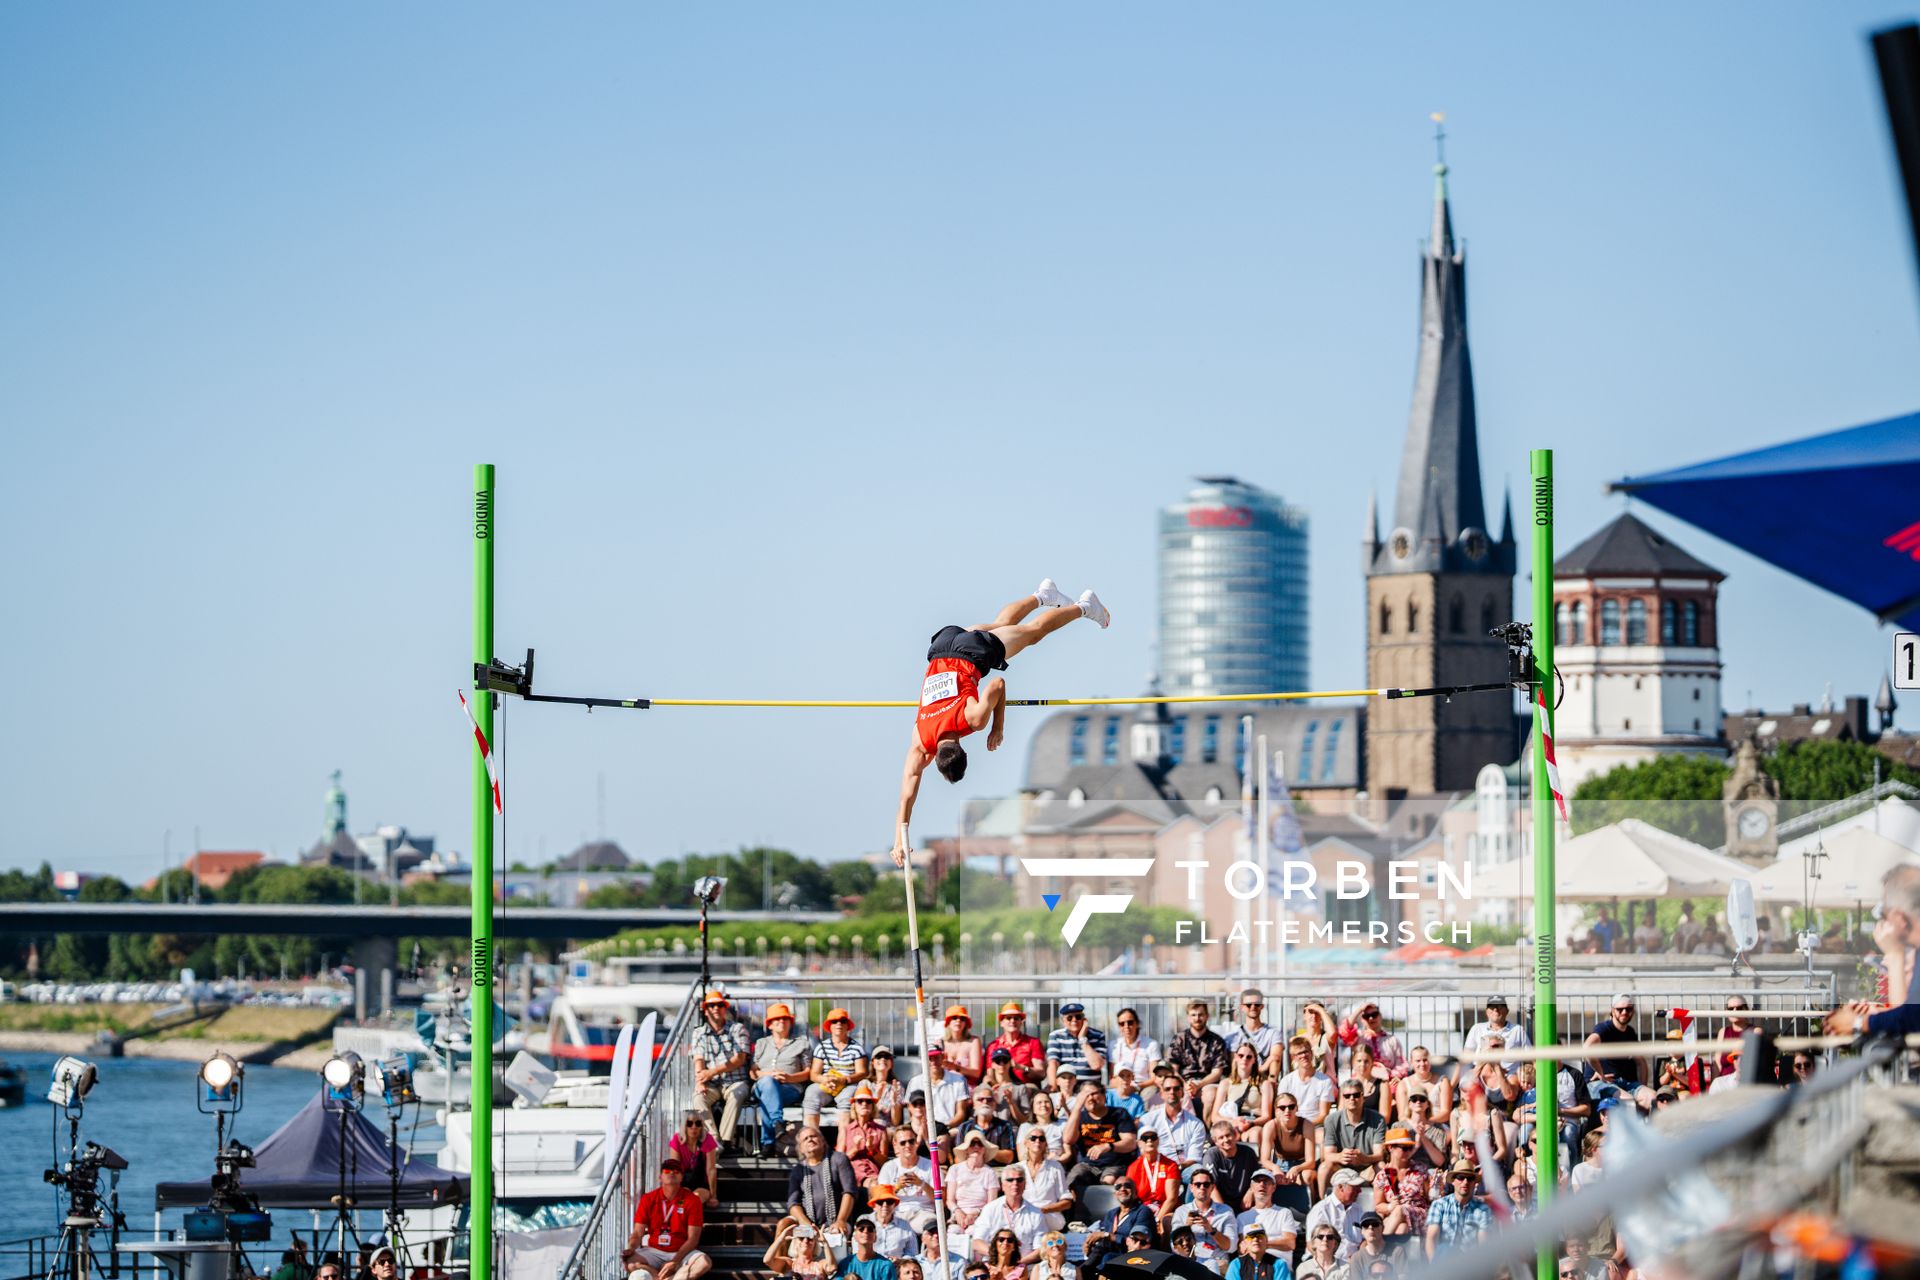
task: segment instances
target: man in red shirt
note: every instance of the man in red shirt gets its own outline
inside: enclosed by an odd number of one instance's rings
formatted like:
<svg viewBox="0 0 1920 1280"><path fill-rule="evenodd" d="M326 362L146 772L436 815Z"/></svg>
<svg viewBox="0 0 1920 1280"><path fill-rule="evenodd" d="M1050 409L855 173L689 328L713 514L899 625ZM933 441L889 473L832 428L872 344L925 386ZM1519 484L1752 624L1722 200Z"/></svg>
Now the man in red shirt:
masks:
<svg viewBox="0 0 1920 1280"><path fill-rule="evenodd" d="M696 1280L713 1266L709 1257L696 1248L703 1228L703 1208L698 1195L684 1188L682 1167L677 1159L669 1158L661 1161L659 1187L643 1194L636 1205L633 1228L622 1256L630 1277L641 1277L645 1280Z"/></svg>
<svg viewBox="0 0 1920 1280"><path fill-rule="evenodd" d="M1003 740L1006 691L1002 678L982 679L995 670L1006 670L1009 659L1075 619L1086 616L1105 629L1112 616L1091 589L1072 601L1047 577L1033 593L1005 606L993 622L971 629L950 625L935 633L930 644L913 742L907 752L892 855L896 864L904 867L910 818L924 769L932 762L949 782L958 783L966 773L967 756L958 739L990 726L986 748L996 750ZM1025 620L1042 606L1053 610L1035 621Z"/></svg>
<svg viewBox="0 0 1920 1280"><path fill-rule="evenodd" d="M999 1009L997 1019L1001 1033L985 1047L986 1055L990 1062L1001 1051L1008 1053L1008 1064L1016 1081L1015 1091L1022 1111L1029 1107L1033 1095L1046 1073L1045 1044L1038 1038L1025 1033L1026 1014L1018 1002L1008 1002Z"/></svg>

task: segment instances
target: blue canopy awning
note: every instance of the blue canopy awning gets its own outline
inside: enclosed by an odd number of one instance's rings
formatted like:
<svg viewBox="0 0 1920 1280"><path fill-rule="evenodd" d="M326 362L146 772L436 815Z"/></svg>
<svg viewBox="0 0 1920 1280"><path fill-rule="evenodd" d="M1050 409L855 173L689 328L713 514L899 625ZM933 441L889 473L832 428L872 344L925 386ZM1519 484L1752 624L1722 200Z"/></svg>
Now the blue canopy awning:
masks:
<svg viewBox="0 0 1920 1280"><path fill-rule="evenodd" d="M1624 478L1611 485L1812 583L1866 608L1880 620L1920 630L1920 414L1912 414L1647 476Z"/></svg>

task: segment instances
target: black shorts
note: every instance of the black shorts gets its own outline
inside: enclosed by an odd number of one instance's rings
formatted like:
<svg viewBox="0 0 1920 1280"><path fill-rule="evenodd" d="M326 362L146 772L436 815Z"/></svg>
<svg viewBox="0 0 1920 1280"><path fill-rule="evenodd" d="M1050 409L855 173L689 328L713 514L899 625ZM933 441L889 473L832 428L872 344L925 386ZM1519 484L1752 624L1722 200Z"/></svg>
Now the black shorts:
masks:
<svg viewBox="0 0 1920 1280"><path fill-rule="evenodd" d="M929 662L942 658L962 658L972 663L982 677L995 670L1006 670L1008 666L1004 644L995 634L985 630L968 630L958 626L948 625L932 636L927 656Z"/></svg>

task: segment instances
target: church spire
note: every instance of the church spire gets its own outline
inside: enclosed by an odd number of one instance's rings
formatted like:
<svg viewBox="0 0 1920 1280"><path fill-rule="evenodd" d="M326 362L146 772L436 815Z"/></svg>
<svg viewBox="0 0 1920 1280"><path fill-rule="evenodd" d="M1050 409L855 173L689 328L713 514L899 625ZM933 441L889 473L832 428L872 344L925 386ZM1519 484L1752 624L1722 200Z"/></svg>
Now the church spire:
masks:
<svg viewBox="0 0 1920 1280"><path fill-rule="evenodd" d="M1499 551L1488 535L1478 453L1476 411L1467 333L1464 253L1456 246L1452 230L1443 127L1436 130L1435 198L1431 236L1421 255L1422 291L1415 385L1395 496L1392 534L1373 562L1374 573L1439 572L1513 572L1511 551Z"/></svg>
<svg viewBox="0 0 1920 1280"><path fill-rule="evenodd" d="M1428 253L1436 257L1452 257L1453 249L1447 183L1448 168L1444 156L1444 113L1436 112L1431 114L1436 126L1435 139L1436 151L1433 223Z"/></svg>

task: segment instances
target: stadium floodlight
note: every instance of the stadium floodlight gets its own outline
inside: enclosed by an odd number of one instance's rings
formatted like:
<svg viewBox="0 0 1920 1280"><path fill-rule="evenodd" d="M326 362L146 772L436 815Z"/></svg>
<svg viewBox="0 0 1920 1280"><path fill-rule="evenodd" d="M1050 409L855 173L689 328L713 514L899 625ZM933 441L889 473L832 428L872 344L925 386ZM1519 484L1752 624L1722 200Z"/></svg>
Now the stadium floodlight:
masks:
<svg viewBox="0 0 1920 1280"><path fill-rule="evenodd" d="M199 1072L199 1078L204 1088L201 1103L238 1108L244 1077L244 1066L226 1052L218 1051L203 1062Z"/></svg>
<svg viewBox="0 0 1920 1280"><path fill-rule="evenodd" d="M98 1071L94 1064L72 1056L62 1056L53 1066L47 1100L57 1106L70 1109L79 1105L97 1081Z"/></svg>
<svg viewBox="0 0 1920 1280"><path fill-rule="evenodd" d="M364 1061L359 1055L351 1050L333 1055L324 1065L320 1073L326 1088L326 1101L340 1109L358 1111L364 1100Z"/></svg>

